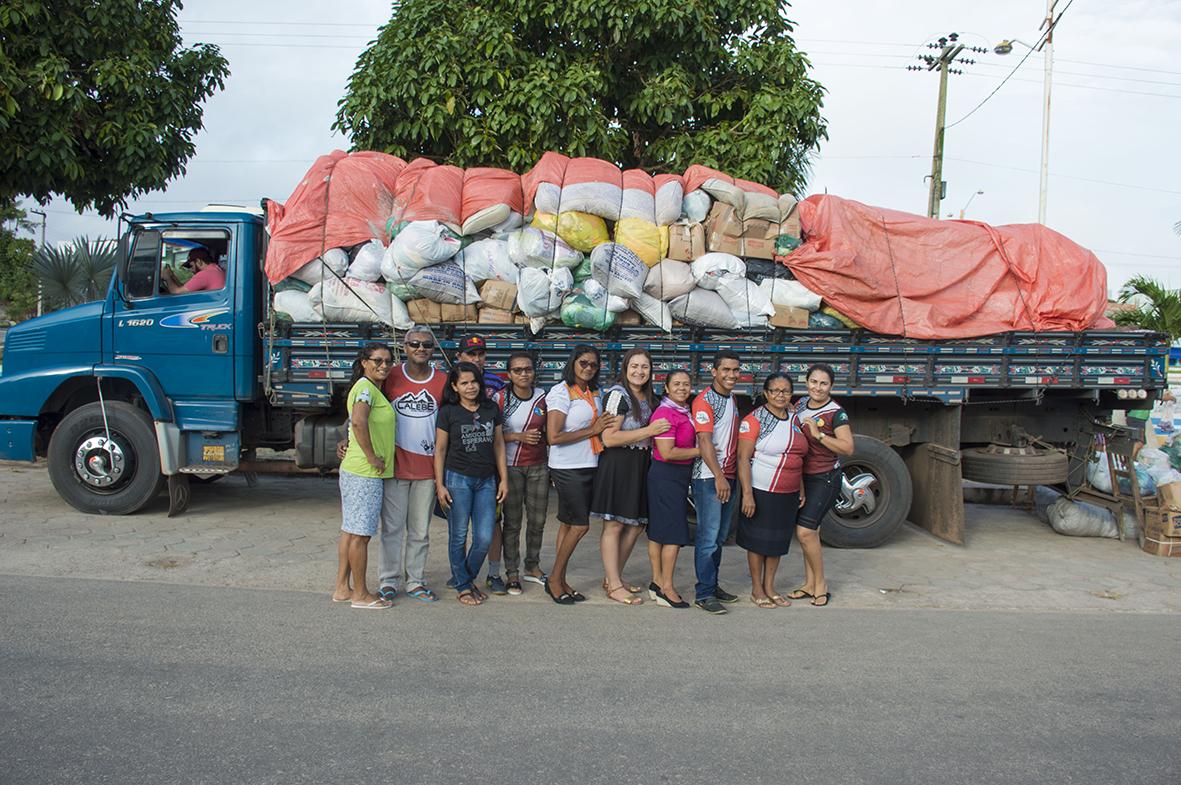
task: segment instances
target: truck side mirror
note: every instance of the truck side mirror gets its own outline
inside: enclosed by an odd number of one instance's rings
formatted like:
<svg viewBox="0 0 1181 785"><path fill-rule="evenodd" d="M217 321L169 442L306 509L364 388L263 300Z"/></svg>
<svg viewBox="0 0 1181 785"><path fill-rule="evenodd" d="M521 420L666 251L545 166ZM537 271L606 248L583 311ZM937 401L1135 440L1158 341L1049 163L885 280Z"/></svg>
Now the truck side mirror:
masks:
<svg viewBox="0 0 1181 785"><path fill-rule="evenodd" d="M129 235L132 245L130 252L124 255L120 276L125 294L131 298L141 298L154 296L157 292L157 275L160 267L162 236L160 230L135 230Z"/></svg>

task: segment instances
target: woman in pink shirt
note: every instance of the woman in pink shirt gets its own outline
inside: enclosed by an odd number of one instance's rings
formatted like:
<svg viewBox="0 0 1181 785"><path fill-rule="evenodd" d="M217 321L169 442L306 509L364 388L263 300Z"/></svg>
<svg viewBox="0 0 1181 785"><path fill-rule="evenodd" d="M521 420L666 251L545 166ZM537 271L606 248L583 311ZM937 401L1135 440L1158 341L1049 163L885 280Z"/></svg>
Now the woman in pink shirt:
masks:
<svg viewBox="0 0 1181 785"><path fill-rule="evenodd" d="M681 609L690 607L674 587L674 572L680 548L693 542L689 534L687 504L693 460L699 455L695 430L690 419L689 401L692 394L691 377L685 370L674 370L666 377L663 399L652 415L650 423L662 419L670 423L669 430L653 439L652 459L647 478L649 512L648 529L648 548L653 576L648 595L661 606Z"/></svg>

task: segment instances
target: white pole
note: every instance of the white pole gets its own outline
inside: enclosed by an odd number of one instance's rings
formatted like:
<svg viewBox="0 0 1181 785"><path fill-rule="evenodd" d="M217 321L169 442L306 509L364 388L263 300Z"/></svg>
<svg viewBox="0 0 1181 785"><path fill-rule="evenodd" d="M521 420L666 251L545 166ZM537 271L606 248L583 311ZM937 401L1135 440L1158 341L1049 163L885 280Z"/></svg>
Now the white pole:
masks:
<svg viewBox="0 0 1181 785"><path fill-rule="evenodd" d="M1042 131L1042 143L1040 175L1038 220L1041 225L1046 225L1048 175L1049 145L1051 102L1052 69L1053 63L1052 42L1054 21L1053 16L1053 8L1056 0L1047 0L1047 7L1045 24L1049 27L1044 46L1044 101Z"/></svg>

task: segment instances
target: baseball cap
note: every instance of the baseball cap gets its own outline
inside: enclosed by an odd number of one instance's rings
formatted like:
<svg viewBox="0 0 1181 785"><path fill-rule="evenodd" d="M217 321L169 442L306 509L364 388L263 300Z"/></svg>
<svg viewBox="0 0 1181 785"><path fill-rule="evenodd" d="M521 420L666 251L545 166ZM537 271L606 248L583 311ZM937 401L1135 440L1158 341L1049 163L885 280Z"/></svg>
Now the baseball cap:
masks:
<svg viewBox="0 0 1181 785"><path fill-rule="evenodd" d="M483 337L476 335L471 335L461 339L458 345L458 352L467 352L475 350L486 351L486 343Z"/></svg>
<svg viewBox="0 0 1181 785"><path fill-rule="evenodd" d="M212 257L209 251L202 246L191 249L186 259L180 266L187 268L192 268L194 259L200 259L208 262L212 262Z"/></svg>

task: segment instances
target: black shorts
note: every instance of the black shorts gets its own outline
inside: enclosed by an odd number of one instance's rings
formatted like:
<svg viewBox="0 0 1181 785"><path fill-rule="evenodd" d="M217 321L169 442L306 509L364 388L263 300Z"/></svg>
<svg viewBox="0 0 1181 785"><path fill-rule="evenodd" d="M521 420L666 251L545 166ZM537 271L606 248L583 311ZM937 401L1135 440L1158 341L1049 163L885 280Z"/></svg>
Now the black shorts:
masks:
<svg viewBox="0 0 1181 785"><path fill-rule="evenodd" d="M597 468L562 469L550 468L549 473L558 497L557 519L563 523L574 526L590 526L590 507L593 489L593 484Z"/></svg>
<svg viewBox="0 0 1181 785"><path fill-rule="evenodd" d="M837 467L826 473L803 476L803 486L805 494L805 504L799 511L796 525L817 531L824 518L834 505L841 490L842 471Z"/></svg>

